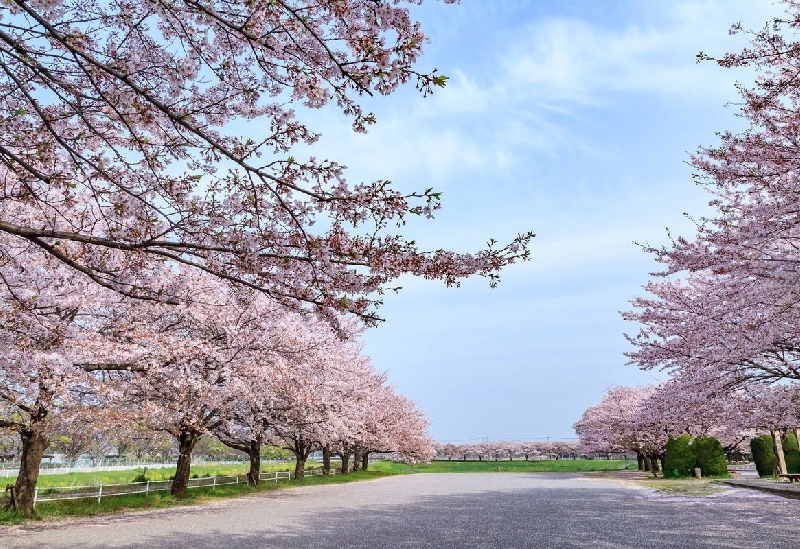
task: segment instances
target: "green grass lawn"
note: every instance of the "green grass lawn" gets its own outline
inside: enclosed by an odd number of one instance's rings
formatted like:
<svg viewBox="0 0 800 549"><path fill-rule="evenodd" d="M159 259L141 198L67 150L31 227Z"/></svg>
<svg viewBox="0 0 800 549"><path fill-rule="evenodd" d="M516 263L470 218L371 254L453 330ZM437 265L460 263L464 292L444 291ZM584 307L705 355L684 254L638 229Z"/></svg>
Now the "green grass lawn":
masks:
<svg viewBox="0 0 800 549"><path fill-rule="evenodd" d="M213 488L191 488L186 498L178 499L165 492L153 492L147 495L137 494L103 497L100 502L91 498L43 502L37 503L35 520L63 517L77 517L111 513L129 510L154 509L196 504L218 499L285 489L297 486L344 483L379 478L393 473L377 471L369 471L326 477L320 476L308 477L299 481L263 481L255 488L246 485L246 481L238 485L226 485ZM135 470L40 476L37 486L41 488L52 486L89 486L131 482L133 478L143 473L142 469ZM250 466L243 464L239 466L192 466L192 476L202 476L245 475ZM26 522L25 518L18 513L0 508L0 524L10 524ZM167 480L174 472L174 468L148 469L147 476L149 480ZM292 468L290 464L263 464L262 471L280 470L284 471ZM313 468L319 468L315 463Z"/></svg>
<svg viewBox="0 0 800 549"><path fill-rule="evenodd" d="M615 470L623 470L635 465L634 461L620 460L555 460L533 461L516 460L492 461L435 461L429 464L416 464L412 465L385 461L370 464L371 469L394 474L417 473L484 472L581 472Z"/></svg>
<svg viewBox="0 0 800 549"><path fill-rule="evenodd" d="M92 486L135 482L134 479L145 473L142 468L126 470L40 475L37 485L41 488L53 486ZM246 475L249 469L249 463L228 465L191 465L191 477ZM149 468L145 476L151 481L168 480L175 474L175 467ZM294 463L266 463L261 466L262 472L287 471L294 469ZM315 463L308 468L320 468ZM15 480L11 478L5 483L11 483Z"/></svg>

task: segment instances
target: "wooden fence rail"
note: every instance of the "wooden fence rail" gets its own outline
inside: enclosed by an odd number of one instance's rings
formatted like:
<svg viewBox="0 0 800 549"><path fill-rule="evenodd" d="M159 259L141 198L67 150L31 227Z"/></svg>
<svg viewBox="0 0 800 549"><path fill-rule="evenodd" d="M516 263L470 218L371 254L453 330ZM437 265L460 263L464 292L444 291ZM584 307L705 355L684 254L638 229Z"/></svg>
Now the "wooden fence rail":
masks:
<svg viewBox="0 0 800 549"><path fill-rule="evenodd" d="M88 486L36 487L34 497L34 508L37 503L62 500L96 498L98 503L105 497L142 493L146 495L152 492L169 491L173 480L150 480L150 481L126 483L122 484L104 484ZM242 484L247 482L247 475L236 475L190 478L188 485L189 489L202 487L215 489L217 486ZM295 474L291 471L277 471L273 472L261 472L259 481L268 481L291 480ZM323 474L322 470L312 470L305 471L305 476L319 476ZM330 474L335 475L336 471L331 469Z"/></svg>

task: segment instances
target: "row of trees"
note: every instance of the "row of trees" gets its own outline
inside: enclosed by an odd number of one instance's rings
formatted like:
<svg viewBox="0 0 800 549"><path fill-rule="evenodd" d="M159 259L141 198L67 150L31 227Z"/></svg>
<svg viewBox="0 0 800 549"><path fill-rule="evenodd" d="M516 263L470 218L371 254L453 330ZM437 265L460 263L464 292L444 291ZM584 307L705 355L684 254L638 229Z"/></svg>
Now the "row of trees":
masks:
<svg viewBox="0 0 800 549"><path fill-rule="evenodd" d="M736 455L747 453L747 443L764 421L759 416L763 395L752 395L745 392L716 392L706 385L672 380L661 384L632 387L617 387L608 389L600 403L587 409L574 428L580 438L582 452L636 452L641 469L656 472L664 469L667 445L670 439L687 434L693 437L713 437L720 441L726 453Z"/></svg>
<svg viewBox="0 0 800 549"><path fill-rule="evenodd" d="M750 46L715 59L701 52L699 59L715 61L721 68L746 67L756 71L754 86L740 85L739 115L748 126L742 132L721 132L719 145L701 149L691 159L697 179L711 194L711 214L696 220L697 234L692 238L674 238L665 247L644 246L664 268L644 287L649 295L633 299L633 309L622 315L639 326L638 331L627 336L633 346L629 361L646 370L658 369L669 373L671 380L656 387L610 389L601 405L591 408L576 426L591 445L616 440L619 445L637 446L646 456L660 456L667 436L715 434L729 450L756 431L769 431L780 449L780 433L800 425L797 382L800 378L800 209L800 140L800 42L796 40L800 24L800 2L785 0L786 15L752 32L735 25L732 32L749 34Z"/></svg>
<svg viewBox="0 0 800 549"><path fill-rule="evenodd" d="M544 456L548 459L558 459L562 457L574 457L578 454L579 448L577 442L563 441L546 442L542 441L527 441L523 442L505 441L488 441L471 444L438 444L435 449L437 459L460 460L465 461L469 459L481 461L522 459L526 460L539 459Z"/></svg>
<svg viewBox="0 0 800 549"><path fill-rule="evenodd" d="M700 437L717 438L727 456L737 458L750 453L752 438L766 432L775 455L776 473L787 474L787 464L783 449L786 445L787 435L798 436L800 429L800 390L793 384L769 386L756 382L740 385L733 389L727 386L713 388L706 384L692 383L673 379L663 383L645 386L610 388L599 404L588 408L574 427L580 438L582 451L628 451L638 453L641 468L652 471L665 470L666 451L670 440L675 440L685 435L693 439Z"/></svg>
<svg viewBox="0 0 800 549"><path fill-rule="evenodd" d="M262 443L276 435L302 459L315 448L347 455L400 444L411 456L426 456L429 445L420 413L372 370L355 341L359 330L343 313L375 325L382 294L407 273L455 285L470 275L486 276L493 286L502 267L528 256L529 233L471 254L425 249L400 233L409 217L431 218L441 203L435 190L401 192L385 179L349 184L342 165L307 153L320 136L299 114L331 104L362 133L376 118L360 104L363 95L386 95L410 81L424 94L446 84L443 75L414 68L426 39L403 1L393 0L194 0L190 1L13 0L0 6L0 346L0 429L20 437L22 470L15 487L14 505L30 514L39 462L54 433L72 426L151 426L168 432L179 447L178 472L172 490L183 492L193 447L207 431L254 456Z"/></svg>
<svg viewBox="0 0 800 549"><path fill-rule="evenodd" d="M313 315L290 311L258 292L234 286L198 272L165 266L160 274L172 295L184 295L179 304L134 300L91 283L79 274L53 263L40 270L41 287L34 293L8 276L0 304L0 337L3 349L0 428L18 434L21 445L21 468L12 498L19 509L29 509L43 453L58 433L99 437L104 432L137 432L144 426L170 435L179 452L172 493L181 497L187 489L192 452L201 435L213 434L227 445L250 455L250 481L257 483L262 446L267 443L288 448L296 455L296 476L301 479L308 454L321 449L327 457L339 454L346 463L353 454L360 464L371 451L397 451L408 459L428 459L432 451L425 418L415 405L386 384L386 375L374 371L358 342L361 324L340 316L335 327ZM37 268L28 261L26 269Z"/></svg>

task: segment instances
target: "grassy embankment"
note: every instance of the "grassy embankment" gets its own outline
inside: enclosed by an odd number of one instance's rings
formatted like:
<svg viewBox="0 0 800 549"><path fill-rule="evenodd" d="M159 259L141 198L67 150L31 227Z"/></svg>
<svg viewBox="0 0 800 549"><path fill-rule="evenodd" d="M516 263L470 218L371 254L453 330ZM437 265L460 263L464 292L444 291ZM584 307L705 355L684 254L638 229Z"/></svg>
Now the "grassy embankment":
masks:
<svg viewBox="0 0 800 549"><path fill-rule="evenodd" d="M191 489L187 497L179 500L165 492L153 492L147 495L138 494L104 497L99 503L94 499L80 499L38 503L36 511L36 519L64 517L81 517L130 510L163 508L201 503L218 499L285 489L300 485L335 484L373 479L398 474L456 472L575 472L625 469L633 463L628 461L582 460L524 461L513 461L483 462L439 461L428 464L410 465L385 461L371 463L369 471L327 477L321 476L307 477L300 481L263 481L256 489L245 484ZM43 488L55 486L93 486L132 482L145 472L141 469L39 476L38 487ZM219 466L192 466L192 477L246 474L248 464ZM175 473L174 469L148 469L146 476L150 481L167 480ZM17 513L0 509L0 525L24 522L24 517ZM292 464L264 464L263 471L288 470L292 468ZM11 478L5 482L11 483L15 480Z"/></svg>

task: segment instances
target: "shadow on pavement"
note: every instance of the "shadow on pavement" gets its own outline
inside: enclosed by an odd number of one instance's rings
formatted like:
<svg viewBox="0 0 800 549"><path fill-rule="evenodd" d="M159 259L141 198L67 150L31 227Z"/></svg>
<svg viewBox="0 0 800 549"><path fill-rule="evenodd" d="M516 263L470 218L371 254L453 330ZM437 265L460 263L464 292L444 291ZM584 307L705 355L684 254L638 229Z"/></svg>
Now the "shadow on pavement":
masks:
<svg viewBox="0 0 800 549"><path fill-rule="evenodd" d="M509 492L491 491L467 495L428 497L412 505L378 505L353 513L338 512L334 509L321 513L303 515L295 524L271 525L267 515L261 523L252 525L252 531L233 534L220 531L202 534L149 537L145 532L138 543L112 546L132 549L141 547L237 549L290 548L438 548L609 547L652 548L745 547L791 547L796 541L796 525L800 524L800 510L785 500L760 493L735 490L718 496L695 498L657 496L649 491L608 487L593 489L540 489ZM771 520L780 515L781 521Z"/></svg>

